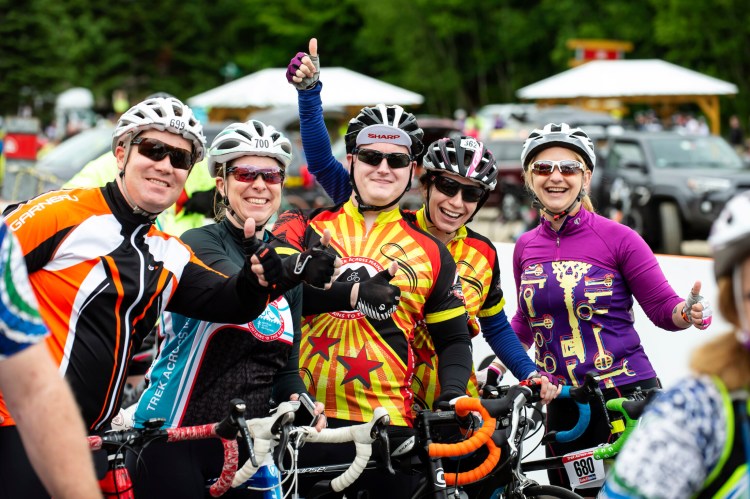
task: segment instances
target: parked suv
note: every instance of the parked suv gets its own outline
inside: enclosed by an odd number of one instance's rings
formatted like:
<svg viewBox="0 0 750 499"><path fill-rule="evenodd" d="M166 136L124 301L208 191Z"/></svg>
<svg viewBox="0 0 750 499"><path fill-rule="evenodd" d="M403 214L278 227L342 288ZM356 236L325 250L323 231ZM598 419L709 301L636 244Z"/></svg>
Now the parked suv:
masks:
<svg viewBox="0 0 750 499"><path fill-rule="evenodd" d="M628 132L609 138L607 159L599 164L593 176L591 193L598 211L604 215L617 219L639 232L654 250L679 255L683 240L707 238L711 225L727 200L739 191L750 189L750 170L724 139L717 136L693 136L670 132Z"/></svg>

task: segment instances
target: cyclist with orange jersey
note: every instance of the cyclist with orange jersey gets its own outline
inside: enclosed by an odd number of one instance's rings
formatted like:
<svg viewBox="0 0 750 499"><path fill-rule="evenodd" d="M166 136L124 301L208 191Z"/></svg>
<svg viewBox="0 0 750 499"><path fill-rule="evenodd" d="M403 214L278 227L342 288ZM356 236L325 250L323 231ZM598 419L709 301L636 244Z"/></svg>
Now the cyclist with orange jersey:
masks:
<svg viewBox="0 0 750 499"><path fill-rule="evenodd" d="M176 201L192 166L204 156L205 143L201 126L188 106L173 98L152 98L138 104L122 115L113 134L113 149L120 171L115 180L101 188L53 191L8 209L7 223L19 239L42 316L52 333L46 343L74 392L86 425L93 431L103 430L118 410L130 358L164 311L173 311L216 322L242 323L257 317L272 299L304 280L323 287L334 273L334 259L324 251L306 253L303 266L287 258L283 263L277 254L255 237L255 225L249 221L244 228L243 248L246 259L241 271L229 277L207 266L179 239L157 230L152 223L158 214ZM6 418L0 430L0 448L14 459L25 460L24 450L6 445L17 433L3 403L0 407L0 415ZM29 465L27 472L0 478L0 482L12 481L28 497L44 497L44 491L33 488L34 475Z"/></svg>

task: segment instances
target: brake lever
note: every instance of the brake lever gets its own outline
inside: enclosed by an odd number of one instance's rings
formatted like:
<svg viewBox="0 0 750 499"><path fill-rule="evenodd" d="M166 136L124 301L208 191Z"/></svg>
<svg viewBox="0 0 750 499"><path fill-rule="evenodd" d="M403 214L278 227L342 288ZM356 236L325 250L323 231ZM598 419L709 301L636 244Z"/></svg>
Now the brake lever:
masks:
<svg viewBox="0 0 750 499"><path fill-rule="evenodd" d="M390 455L390 443L387 431L387 427L389 420L387 416L373 426L372 433L375 439L380 440L382 443L380 450L381 458L384 463L389 474L395 475L395 472L392 466Z"/></svg>
<svg viewBox="0 0 750 499"><path fill-rule="evenodd" d="M240 399L234 399L230 402L232 405L232 419L234 424L236 424L243 439L248 449L249 457L253 466L257 468L258 466L253 444L246 421L244 417L246 406L245 402Z"/></svg>
<svg viewBox="0 0 750 499"><path fill-rule="evenodd" d="M289 441L290 429L290 425L282 425L279 440L279 447L280 445L278 460L278 467L281 472L286 471L283 464L285 455L287 451L287 446Z"/></svg>

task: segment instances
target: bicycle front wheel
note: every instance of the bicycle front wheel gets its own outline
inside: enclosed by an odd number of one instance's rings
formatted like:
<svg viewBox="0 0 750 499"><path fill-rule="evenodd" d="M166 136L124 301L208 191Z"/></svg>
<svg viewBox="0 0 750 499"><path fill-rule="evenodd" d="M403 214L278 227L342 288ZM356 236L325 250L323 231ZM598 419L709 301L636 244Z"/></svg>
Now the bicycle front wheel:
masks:
<svg viewBox="0 0 750 499"><path fill-rule="evenodd" d="M526 487L523 492L523 497L530 499L532 498L541 499L551 498L570 499L581 499L583 497L567 489L558 486L550 485L531 485L533 486Z"/></svg>

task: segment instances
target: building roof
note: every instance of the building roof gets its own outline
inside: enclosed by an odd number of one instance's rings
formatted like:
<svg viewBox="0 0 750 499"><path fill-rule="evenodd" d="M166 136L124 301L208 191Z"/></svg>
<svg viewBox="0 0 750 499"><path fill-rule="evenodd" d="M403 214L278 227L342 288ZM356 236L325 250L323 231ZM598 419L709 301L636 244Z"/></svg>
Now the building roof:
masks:
<svg viewBox="0 0 750 499"><path fill-rule="evenodd" d="M592 61L522 88L515 94L521 99L531 100L591 98L610 98L640 96L715 95L728 95L738 93L737 85L658 59L646 59L644 60L620 60Z"/></svg>
<svg viewBox="0 0 750 499"><path fill-rule="evenodd" d="M297 92L286 80L286 68L268 68L230 82L187 99L188 105L209 108L232 108L267 107L287 105L297 106ZM423 97L419 94L342 67L325 67L321 72L321 79L323 83L322 98L325 107L334 106L357 106L372 105L382 102L387 104L418 105L424 101Z"/></svg>

